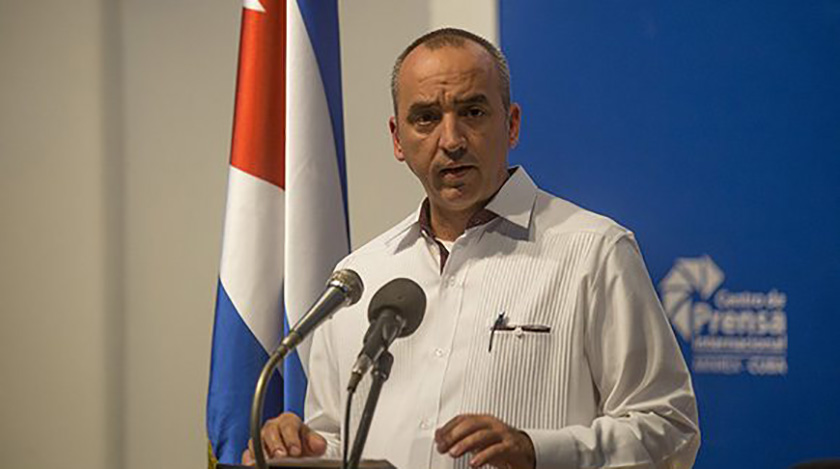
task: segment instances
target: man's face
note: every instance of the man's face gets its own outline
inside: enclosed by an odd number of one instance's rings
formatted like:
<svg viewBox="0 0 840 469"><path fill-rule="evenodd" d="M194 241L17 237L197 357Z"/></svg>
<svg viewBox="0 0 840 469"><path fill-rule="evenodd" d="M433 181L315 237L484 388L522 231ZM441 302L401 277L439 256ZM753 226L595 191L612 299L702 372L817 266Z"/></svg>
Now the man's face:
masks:
<svg viewBox="0 0 840 469"><path fill-rule="evenodd" d="M402 65L398 79L397 116L390 120L395 155L398 160L406 162L423 186L434 210L440 210L452 213L473 211L493 195L507 179L507 151L518 139L520 112L518 105L512 105L509 114L505 112L500 91L498 74L491 56L478 45L468 41L463 47L447 47L431 50L421 45L407 56Z"/></svg>

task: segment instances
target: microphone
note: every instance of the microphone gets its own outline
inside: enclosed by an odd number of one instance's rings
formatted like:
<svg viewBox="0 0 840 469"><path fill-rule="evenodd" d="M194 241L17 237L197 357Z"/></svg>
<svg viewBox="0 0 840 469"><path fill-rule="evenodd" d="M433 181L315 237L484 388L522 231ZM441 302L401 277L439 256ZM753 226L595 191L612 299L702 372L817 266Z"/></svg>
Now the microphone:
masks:
<svg viewBox="0 0 840 469"><path fill-rule="evenodd" d="M263 415L265 394L270 377L277 365L315 329L326 319L331 317L340 307L355 304L361 298L364 288L362 280L354 270L345 269L334 272L327 281L326 289L305 314L282 340L266 362L257 381L253 398L250 417L250 432L254 445L254 450L257 467L263 468L267 467L265 455L263 449L261 433L261 416Z"/></svg>
<svg viewBox="0 0 840 469"><path fill-rule="evenodd" d="M379 289L370 301L368 317L371 324L365 336L363 347L352 369L352 373L347 387L348 391L354 392L362 377L396 338L409 336L419 327L424 315L426 304L426 297L421 287L413 281L405 278L398 278L389 282Z"/></svg>
<svg viewBox="0 0 840 469"><path fill-rule="evenodd" d="M305 338L326 319L330 318L340 307L354 305L361 298L364 288L362 280L355 271L348 269L334 271L327 282L326 289L305 314L294 326L279 344L278 349L284 348L291 351Z"/></svg>

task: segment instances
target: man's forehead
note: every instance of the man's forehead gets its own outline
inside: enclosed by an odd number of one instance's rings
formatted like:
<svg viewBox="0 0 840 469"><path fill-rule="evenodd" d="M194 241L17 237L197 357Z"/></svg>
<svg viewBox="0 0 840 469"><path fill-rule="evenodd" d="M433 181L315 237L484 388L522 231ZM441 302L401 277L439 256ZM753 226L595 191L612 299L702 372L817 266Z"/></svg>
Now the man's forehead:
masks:
<svg viewBox="0 0 840 469"><path fill-rule="evenodd" d="M487 52L477 44L468 41L462 46L447 46L431 49L422 45L410 53L403 62L398 79L402 90L419 87L431 84L443 84L451 82L459 82L463 84L479 81L491 82L495 75L492 59Z"/></svg>

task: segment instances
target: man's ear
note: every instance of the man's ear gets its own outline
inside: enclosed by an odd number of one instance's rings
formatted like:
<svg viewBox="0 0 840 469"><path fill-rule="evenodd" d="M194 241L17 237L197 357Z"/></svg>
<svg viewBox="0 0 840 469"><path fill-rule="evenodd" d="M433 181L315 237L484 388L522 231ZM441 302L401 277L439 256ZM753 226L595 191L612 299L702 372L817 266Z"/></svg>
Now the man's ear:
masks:
<svg viewBox="0 0 840 469"><path fill-rule="evenodd" d="M392 116L389 120L389 128L392 138L392 140L394 155L398 161L403 162L405 158L399 139L398 128L396 118Z"/></svg>
<svg viewBox="0 0 840 469"><path fill-rule="evenodd" d="M512 103L510 109L508 118L509 146L510 148L514 148L518 144L521 124L521 108L517 103Z"/></svg>

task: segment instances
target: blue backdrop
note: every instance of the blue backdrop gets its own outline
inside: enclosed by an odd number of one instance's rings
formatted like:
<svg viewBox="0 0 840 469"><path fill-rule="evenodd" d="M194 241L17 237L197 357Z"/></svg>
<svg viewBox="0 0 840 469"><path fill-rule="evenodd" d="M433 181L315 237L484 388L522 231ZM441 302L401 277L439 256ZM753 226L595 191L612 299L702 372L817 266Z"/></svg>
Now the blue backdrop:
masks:
<svg viewBox="0 0 840 469"><path fill-rule="evenodd" d="M840 1L671 1L531 2L501 1L501 43L512 65L513 98L525 109L521 144L512 155L513 164L524 164L543 188L617 220L636 233L693 375L700 408L703 440L696 468L783 468L808 459L840 456L840 90Z"/></svg>

